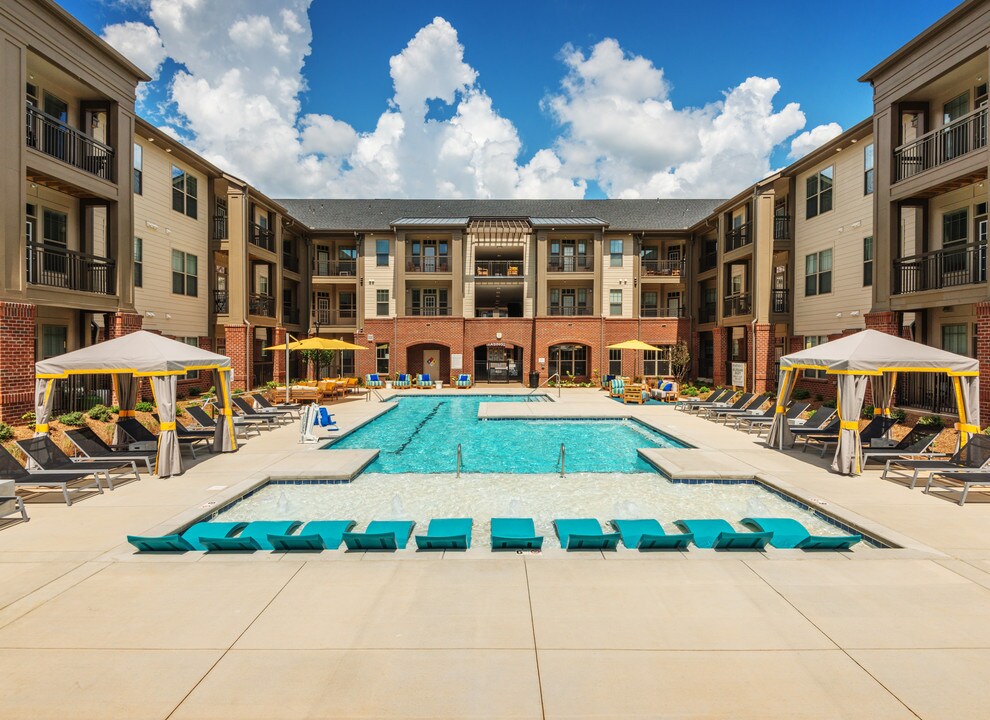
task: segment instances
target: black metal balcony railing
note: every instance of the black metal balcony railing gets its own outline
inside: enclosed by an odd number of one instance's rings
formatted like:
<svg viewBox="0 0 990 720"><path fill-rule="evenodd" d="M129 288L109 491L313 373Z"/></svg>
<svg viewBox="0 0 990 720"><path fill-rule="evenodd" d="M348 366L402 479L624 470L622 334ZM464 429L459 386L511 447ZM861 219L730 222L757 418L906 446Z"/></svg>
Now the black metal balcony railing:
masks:
<svg viewBox="0 0 990 720"><path fill-rule="evenodd" d="M750 293L746 292L725 297L723 310L725 316L734 316L747 315L751 314L751 306Z"/></svg>
<svg viewBox="0 0 990 720"><path fill-rule="evenodd" d="M451 315L451 305L438 305L426 306L422 304L412 304L410 310L410 315L415 316L447 316Z"/></svg>
<svg viewBox="0 0 990 720"><path fill-rule="evenodd" d="M289 324L298 325L300 321L300 309L297 307L283 307L283 322Z"/></svg>
<svg viewBox="0 0 990 720"><path fill-rule="evenodd" d="M550 256L548 259L548 271L553 272L585 272L592 271L594 267L594 263L593 256L585 255L570 256L562 255Z"/></svg>
<svg viewBox="0 0 990 720"><path fill-rule="evenodd" d="M249 238L251 244L255 245L271 252L275 252L275 234L271 229L263 227L255 223L251 223Z"/></svg>
<svg viewBox="0 0 990 720"><path fill-rule="evenodd" d="M54 245L27 243L27 283L106 295L116 295L115 260L65 249Z"/></svg>
<svg viewBox="0 0 990 720"><path fill-rule="evenodd" d="M267 317L275 317L275 299L273 296L256 293L249 294L249 314Z"/></svg>
<svg viewBox="0 0 990 720"><path fill-rule="evenodd" d="M929 132L895 149L894 154L895 183L987 146L987 107L982 107L961 117L949 124Z"/></svg>
<svg viewBox="0 0 990 720"><path fill-rule="evenodd" d="M785 289L773 289L771 292L771 311L774 313L789 313L789 290Z"/></svg>
<svg viewBox="0 0 990 720"><path fill-rule="evenodd" d="M699 265L699 273L716 268L717 263L717 249L701 253Z"/></svg>
<svg viewBox="0 0 990 720"><path fill-rule="evenodd" d="M640 316L644 318L656 318L660 317L669 318L674 318L685 317L685 309L683 306L679 307L666 307L668 308L647 306L640 309Z"/></svg>
<svg viewBox="0 0 990 720"><path fill-rule="evenodd" d="M592 316L592 307L587 305L579 306L551 305L548 308L548 315L553 316Z"/></svg>
<svg viewBox="0 0 990 720"><path fill-rule="evenodd" d="M699 323L714 323L717 318L717 304L713 302L711 303L706 303L702 304L699 314Z"/></svg>
<svg viewBox="0 0 990 720"><path fill-rule="evenodd" d="M335 260L322 259L316 258L313 263L313 275L319 277L352 277L356 276L357 260Z"/></svg>
<svg viewBox="0 0 990 720"><path fill-rule="evenodd" d="M790 239L790 225L791 217L788 215L776 215L774 218L774 240L786 240Z"/></svg>
<svg viewBox="0 0 990 720"><path fill-rule="evenodd" d="M987 248L985 243L964 244L893 260L893 294L903 294L986 282Z"/></svg>
<svg viewBox="0 0 990 720"><path fill-rule="evenodd" d="M57 119L28 103L26 107L26 145L77 168L114 183L114 149Z"/></svg>
<svg viewBox="0 0 990 720"><path fill-rule="evenodd" d="M655 259L657 260L642 260L641 264L642 268L642 274L648 276L655 276L678 277L684 275L685 271L685 260Z"/></svg>
<svg viewBox="0 0 990 720"><path fill-rule="evenodd" d="M220 315L228 314L229 310L229 298L228 291L224 290L213 290L213 313Z"/></svg>
<svg viewBox="0 0 990 720"><path fill-rule="evenodd" d="M923 410L932 413L958 413L951 378L939 373L900 373L897 378L896 389L896 398L898 407L909 407Z"/></svg>
<svg viewBox="0 0 990 720"><path fill-rule="evenodd" d="M514 278L523 279L523 260L479 260L475 262L474 277L489 277Z"/></svg>
<svg viewBox="0 0 990 720"><path fill-rule="evenodd" d="M752 238L750 230L751 228L749 221L737 227L730 229L726 232L725 243L725 252L729 252L745 246L751 243Z"/></svg>
<svg viewBox="0 0 990 720"><path fill-rule="evenodd" d="M406 269L409 272L450 272L449 258L446 254L436 256L410 256L407 258Z"/></svg>
<svg viewBox="0 0 990 720"><path fill-rule="evenodd" d="M297 257L287 254L283 254L282 261L283 268L289 271L298 273L300 265Z"/></svg>
<svg viewBox="0 0 990 720"><path fill-rule="evenodd" d="M71 412L86 412L98 403L109 406L113 404L113 385L112 376L107 374L96 375L70 375L67 379L54 383L52 395L52 412L55 416Z"/></svg>
<svg viewBox="0 0 990 720"><path fill-rule="evenodd" d="M213 230L213 240L224 240L228 239L228 220L226 215L215 215L211 218Z"/></svg>

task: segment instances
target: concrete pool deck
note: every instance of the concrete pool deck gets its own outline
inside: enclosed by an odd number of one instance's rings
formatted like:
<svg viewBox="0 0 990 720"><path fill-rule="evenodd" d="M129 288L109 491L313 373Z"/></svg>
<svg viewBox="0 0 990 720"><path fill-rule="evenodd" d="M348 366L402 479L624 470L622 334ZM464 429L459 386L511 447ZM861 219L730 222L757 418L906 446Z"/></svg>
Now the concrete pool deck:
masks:
<svg viewBox="0 0 990 720"><path fill-rule="evenodd" d="M975 492L965 507L869 472L855 478L833 475L818 455L767 450L757 438L658 405L624 406L593 390L564 390L558 402L516 406L517 411L571 417L634 417L696 445L697 450L657 450L692 471L699 461L715 471L757 473L903 539L906 550L861 549L844 554L760 553L570 553L551 547L543 554L458 553L229 555L140 556L124 543L124 536L169 529L270 476L347 476L370 460L367 451L321 451L298 445L297 425L250 438L236 454L203 458L177 478L145 478L65 506L55 497L27 501L31 522L11 524L0 533L0 718L314 718L427 717L986 718L990 705L984 686L990 665L990 496ZM335 403L336 420L346 430L383 411L380 402Z"/></svg>

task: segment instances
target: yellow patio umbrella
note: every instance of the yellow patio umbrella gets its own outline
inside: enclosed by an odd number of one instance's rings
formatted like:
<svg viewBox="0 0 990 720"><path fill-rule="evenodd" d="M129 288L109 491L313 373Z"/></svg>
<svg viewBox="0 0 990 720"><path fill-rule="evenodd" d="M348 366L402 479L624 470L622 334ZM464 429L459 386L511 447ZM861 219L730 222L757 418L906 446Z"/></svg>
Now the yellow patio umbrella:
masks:
<svg viewBox="0 0 990 720"><path fill-rule="evenodd" d="M644 350L659 351L660 349L656 347L637 339L629 340L607 346L608 349L612 349L642 351ZM634 374L638 374L638 355L635 356Z"/></svg>
<svg viewBox="0 0 990 720"><path fill-rule="evenodd" d="M270 346L263 349L270 351L277 350L284 350L286 354L285 365L286 373L288 377L289 354L290 350L348 350L363 351L367 349L363 346L341 340L311 337L278 345ZM286 404L290 398L290 391L288 379L286 376Z"/></svg>

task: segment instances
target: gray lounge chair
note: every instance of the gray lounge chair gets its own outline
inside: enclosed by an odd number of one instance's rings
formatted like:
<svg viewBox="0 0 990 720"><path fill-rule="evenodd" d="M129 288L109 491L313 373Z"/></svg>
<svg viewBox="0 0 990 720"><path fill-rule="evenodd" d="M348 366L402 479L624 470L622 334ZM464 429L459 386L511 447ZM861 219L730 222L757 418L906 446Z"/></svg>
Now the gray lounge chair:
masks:
<svg viewBox="0 0 990 720"><path fill-rule="evenodd" d="M702 417L710 417L713 413L722 412L726 410L740 410L746 407L752 402L755 397L755 393L744 393L733 403L729 405L717 405L705 408L701 408L698 412Z"/></svg>
<svg viewBox="0 0 990 720"><path fill-rule="evenodd" d="M675 409L685 412L695 412L702 408L709 407L720 404L727 404L725 401L732 397L736 392L730 388L723 388L712 392L707 400L681 400L675 405Z"/></svg>
<svg viewBox="0 0 990 720"><path fill-rule="evenodd" d="M747 430L747 434L751 434L754 429L758 429L758 436L771 427L773 422L776 405L772 405L773 410L768 417L756 417L736 416L734 428L742 430L742 426L746 426ZM785 417L789 424L797 421L800 416L809 407L809 403L802 403L794 402L787 411Z"/></svg>
<svg viewBox="0 0 990 720"><path fill-rule="evenodd" d="M99 475L105 475L105 471L79 466L66 471L27 470L15 459L6 448L0 445L0 479L14 480L15 488L20 487L31 488L40 487L61 489L66 505L71 506L72 500L68 491L81 492L93 488L102 495L103 491ZM90 478L91 483L84 485L76 485Z"/></svg>
<svg viewBox="0 0 990 720"><path fill-rule="evenodd" d="M129 451L126 447L117 446L117 449L103 441L90 427L71 430L66 430L64 434L82 454L92 459L107 460L131 460L144 463L149 474L153 473L153 464L156 458L156 452Z"/></svg>
<svg viewBox="0 0 990 720"><path fill-rule="evenodd" d="M900 459L949 458L949 453L937 453L928 451L932 444L939 435L939 431L926 429L916 425L902 440L892 447L871 447L863 449L862 462L864 466L870 461L887 463Z"/></svg>
<svg viewBox="0 0 990 720"><path fill-rule="evenodd" d="M261 412L274 412L298 419L301 411L301 405L288 403L273 404L263 395L259 394L253 396L256 408Z"/></svg>
<svg viewBox="0 0 990 720"><path fill-rule="evenodd" d="M153 442L157 448L158 439L156 435L146 428L143 424L133 417L118 418L116 424L133 440L137 443L145 443L149 445ZM198 438L178 437L180 448L185 448L189 449L193 457L196 458L195 445L200 444L205 440Z"/></svg>
<svg viewBox="0 0 990 720"><path fill-rule="evenodd" d="M755 397L749 404L741 408L712 409L708 411L707 419L722 423L726 423L727 420L737 417L754 416L759 416L760 412L759 409L768 399L772 401L773 397L770 393L765 393ZM771 405L767 412L772 412L776 405Z"/></svg>
<svg viewBox="0 0 990 720"><path fill-rule="evenodd" d="M900 459L888 461L881 477L885 479L893 472L895 476L911 477L910 488L914 489L921 474L928 473L931 481L931 473L956 473L983 470L990 460L990 436L978 434L970 437L969 441L953 455L944 459L924 459L920 460Z"/></svg>
<svg viewBox="0 0 990 720"><path fill-rule="evenodd" d="M136 480L141 480L136 460L115 459L111 460L92 459L87 457L71 458L62 451L48 435L41 435L32 438L16 441L17 446L45 471L72 472L82 469L103 471L110 490L114 489L113 479L115 472L118 477L132 476Z"/></svg>
<svg viewBox="0 0 990 720"><path fill-rule="evenodd" d="M882 438L898 421L890 417L882 416L875 416L860 433L860 438L863 448L869 447L873 440ZM839 439L838 432L825 435L807 435L802 452L806 451L811 442L821 443L821 457L825 456L826 451L829 447L837 444Z"/></svg>
<svg viewBox="0 0 990 720"><path fill-rule="evenodd" d="M232 400L233 405L245 418L259 420L266 423L269 427L273 427L277 424L281 424L289 419L276 414L266 413L262 413L255 409L252 404L242 397L234 397Z"/></svg>
<svg viewBox="0 0 990 720"><path fill-rule="evenodd" d="M200 428L214 431L216 426L216 421L206 412L204 408L197 406L187 406L185 410ZM235 431L243 431L245 437L252 432L259 435L261 434L260 425L268 425L262 421L256 421L244 418L243 416L233 416Z"/></svg>
<svg viewBox="0 0 990 720"><path fill-rule="evenodd" d="M793 438L791 446L793 448L798 439L804 438L807 442L807 438L816 435L834 435L839 429L839 421L836 410L832 408L821 407L802 426L789 428Z"/></svg>

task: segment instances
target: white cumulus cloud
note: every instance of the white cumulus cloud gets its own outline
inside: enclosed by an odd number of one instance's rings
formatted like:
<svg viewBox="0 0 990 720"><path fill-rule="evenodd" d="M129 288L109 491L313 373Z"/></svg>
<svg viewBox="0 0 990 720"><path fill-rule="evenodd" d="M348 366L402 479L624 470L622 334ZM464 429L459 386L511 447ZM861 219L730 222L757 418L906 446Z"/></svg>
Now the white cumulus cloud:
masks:
<svg viewBox="0 0 990 720"><path fill-rule="evenodd" d="M794 137L790 144L789 159L797 160L841 134L843 128L837 123L831 122L826 124L819 125Z"/></svg>
<svg viewBox="0 0 990 720"><path fill-rule="evenodd" d="M125 22L104 27L102 38L152 78L156 78L162 64L166 58L166 51L156 27L138 22Z"/></svg>

